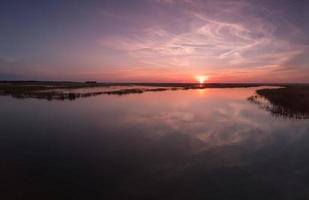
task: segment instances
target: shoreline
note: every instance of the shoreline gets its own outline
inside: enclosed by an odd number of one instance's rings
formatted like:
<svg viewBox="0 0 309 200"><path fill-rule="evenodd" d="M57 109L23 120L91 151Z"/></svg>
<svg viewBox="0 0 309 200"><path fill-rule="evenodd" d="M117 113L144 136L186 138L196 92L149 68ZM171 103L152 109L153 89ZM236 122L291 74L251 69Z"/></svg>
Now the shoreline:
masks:
<svg viewBox="0 0 309 200"><path fill-rule="evenodd" d="M277 86L280 88L270 88L256 89L256 95L247 98L248 100L253 103L259 104L259 98L264 98L270 102L271 106L267 106L267 110L273 114L289 117L309 118L309 84L291 84L241 83L208 83L204 84L190 83L101 83L87 82L83 83L79 82L52 82L30 81L0 81L0 96L10 96L19 99L23 99L32 98L49 100L77 100L75 99L101 95L117 95L119 96L133 94L141 94L147 92L153 92L199 89L216 88L245 88L265 86ZM102 90L87 92L82 92L78 89L93 89L102 88Z"/></svg>

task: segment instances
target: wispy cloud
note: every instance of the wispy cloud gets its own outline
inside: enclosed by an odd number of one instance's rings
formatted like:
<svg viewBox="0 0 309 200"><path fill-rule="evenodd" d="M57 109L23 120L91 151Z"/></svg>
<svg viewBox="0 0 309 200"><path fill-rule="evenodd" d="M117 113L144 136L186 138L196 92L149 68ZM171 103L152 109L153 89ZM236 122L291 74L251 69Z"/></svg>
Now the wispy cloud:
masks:
<svg viewBox="0 0 309 200"><path fill-rule="evenodd" d="M204 13L205 9L195 9L203 5L207 7L213 4L204 4L200 1L192 1L160 0L159 3L174 4L180 4L189 3L193 6L185 7L183 14L184 23L191 24L190 28L178 32L158 26L152 27L146 27L140 31L138 35L133 36L121 37L115 36L106 38L102 38L100 42L103 46L124 51L130 56L144 63L151 63L154 65L160 65L186 67L198 67L205 66L205 70L212 71L219 67L228 68L233 66L233 69L242 68L248 69L254 67L267 70L267 66L271 66L275 65L279 66L296 55L304 52L304 46L283 39L276 36L277 25L261 17L244 15L244 9L249 7L248 3L240 1L237 3L225 3L220 15L208 15ZM226 13L233 13L244 20L234 20L225 19ZM286 28L293 32L295 28L292 26Z"/></svg>
<svg viewBox="0 0 309 200"><path fill-rule="evenodd" d="M120 77L150 77L155 76L174 77L182 75L193 78L196 74L209 74L209 80L218 80L223 74L237 81L237 77L245 78L244 74L254 80L273 76L293 81L300 78L305 81L304 73L308 71L309 44L308 25L303 25L307 18L301 18L306 14L296 15L291 8L294 4L279 4L274 1L234 0L147 0L143 1L133 0L120 2L116 1L83 3L77 3L78 11L64 16L69 27L62 27L64 21L61 19L55 20L48 17L33 24L23 35L17 33L25 31L15 31L10 40L0 37L0 41L10 41L5 45L8 49L0 49L4 52L0 56L9 55L16 59L20 57L25 58L27 62L9 64L0 62L0 72L6 73L10 70L15 73L35 74L55 74L56 69L63 71L74 71L78 78L84 74L94 75L96 71L102 75L102 80L109 78L113 73ZM53 21L48 28L45 23L40 26L41 22ZM295 3L297 10L305 10L299 8L302 4ZM23 71L16 67L7 67L5 66L22 66ZM11 27L21 27L19 23ZM86 13L81 18L80 13ZM76 69L80 70L79 75Z"/></svg>

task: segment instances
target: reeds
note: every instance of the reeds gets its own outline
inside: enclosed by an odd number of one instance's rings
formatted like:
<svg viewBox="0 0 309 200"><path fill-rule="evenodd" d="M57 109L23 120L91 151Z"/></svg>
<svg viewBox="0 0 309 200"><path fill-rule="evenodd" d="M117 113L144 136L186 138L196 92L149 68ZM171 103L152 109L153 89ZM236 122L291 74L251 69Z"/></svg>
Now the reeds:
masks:
<svg viewBox="0 0 309 200"><path fill-rule="evenodd" d="M300 86L288 86L283 88L267 89L261 89L256 91L257 95L252 96L248 98L249 101L259 105L272 113L272 114L279 115L286 117L299 118L309 118L309 86L304 85ZM268 101L270 105L264 105L264 103L259 100L260 97L264 98Z"/></svg>

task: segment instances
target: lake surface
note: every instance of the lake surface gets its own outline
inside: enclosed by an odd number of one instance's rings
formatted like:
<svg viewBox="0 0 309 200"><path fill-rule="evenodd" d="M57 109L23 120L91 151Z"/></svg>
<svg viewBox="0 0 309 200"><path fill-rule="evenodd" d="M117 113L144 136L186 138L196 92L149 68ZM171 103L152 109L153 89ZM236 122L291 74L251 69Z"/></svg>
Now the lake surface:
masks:
<svg viewBox="0 0 309 200"><path fill-rule="evenodd" d="M152 92L120 96L112 95L103 95L69 101L51 101L36 99L16 99L6 96L0 96L0 155L1 199L161 199L247 199L309 199L309 120L292 119L275 116L246 100L255 93L256 88L235 88L233 89L205 89Z"/></svg>

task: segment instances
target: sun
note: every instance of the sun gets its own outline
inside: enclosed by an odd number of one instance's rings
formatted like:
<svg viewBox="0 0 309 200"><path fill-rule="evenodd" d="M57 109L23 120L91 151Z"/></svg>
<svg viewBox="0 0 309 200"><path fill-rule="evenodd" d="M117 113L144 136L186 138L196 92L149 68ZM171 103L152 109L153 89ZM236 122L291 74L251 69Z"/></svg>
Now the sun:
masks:
<svg viewBox="0 0 309 200"><path fill-rule="evenodd" d="M205 81L208 80L208 76L204 75L196 75L195 77L197 81L201 84L204 84Z"/></svg>

